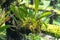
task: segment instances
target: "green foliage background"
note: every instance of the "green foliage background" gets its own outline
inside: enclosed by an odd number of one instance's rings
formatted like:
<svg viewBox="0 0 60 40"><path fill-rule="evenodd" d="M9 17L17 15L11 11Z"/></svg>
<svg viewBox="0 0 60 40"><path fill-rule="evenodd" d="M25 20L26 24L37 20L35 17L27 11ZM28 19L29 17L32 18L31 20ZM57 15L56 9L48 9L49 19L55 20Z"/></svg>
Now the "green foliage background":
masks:
<svg viewBox="0 0 60 40"><path fill-rule="evenodd" d="M25 1L25 0L23 0L23 2L20 1L20 0L18 0L11 4L10 6L10 8L8 12L5 12L4 10L2 10L1 6L0 6L0 38L1 40L5 40L6 37L6 28L8 28L8 26L10 26L10 25L6 25L4 23L5 22L5 19L8 19L9 14L10 15L10 11L13 11L16 17L20 19L18 20L15 19L15 17L12 18L16 21L17 24L19 24L19 25L16 26L22 26L22 27L26 27L27 28L27 24L29 24L28 26L30 26L29 29L34 33L34 32L36 33L34 29L36 29L37 30L37 33L39 31L40 32L40 30L45 31L45 32L54 33L57 38L59 34L60 35L59 33L60 33L60 30L55 32L55 29L53 29L51 28L51 30L49 28L50 25L48 25L49 24L49 21L50 19L49 18L52 15L51 10L54 10L56 12L57 15L57 19L53 20L53 24L52 25L57 25L57 26L60 26L60 12L59 11L60 11L60 6L59 5L60 5L60 0L58 0L58 3L56 4L56 8L55 9L54 8L48 5L50 4L50 0L42 0L40 1L40 0L35 0L34 2L35 2L34 5L32 5L32 9L29 9L27 10L26 5L23 5L23 3L25 2L25 4L27 4L26 2L28 2L28 8L30 4L29 4L29 1L27 0ZM40 37L32 34L32 37L34 37L34 40L37 40L37 39L43 38L44 39L43 37ZM0 5L2 5L5 2L5 0L4 1L0 0ZM33 24L33 25L30 25L30 23L29 22L31 22L31 24ZM17 4L18 6L16 6L16 3L19 3ZM19 20L21 20L21 24L20 24L20 21ZM31 35L28 35L29 38ZM5 15L8 15L5 17ZM45 25L45 27L42 26ZM39 11L40 9L41 11ZM42 25L41 27L40 25ZM56 26L54 26L55 28ZM58 27L60 29L60 27ZM56 30L58 30L57 28ZM53 30L53 32L51 30ZM46 33L47 35L48 33ZM32 9L34 9L32 10ZM46 10L48 10L46 11ZM40 28L38 29L38 28ZM43 28L41 29L41 28ZM46 30L46 29L48 29ZM35 38L35 37L37 37ZM31 38L29 40L30 40ZM21 5L21 6L20 6ZM47 12L48 11L48 12ZM21 25L22 24L22 25ZM46 28L47 27L47 28ZM46 28L46 29L45 28ZM50 31L49 30L50 30ZM33 40L33 39L32 40Z"/></svg>

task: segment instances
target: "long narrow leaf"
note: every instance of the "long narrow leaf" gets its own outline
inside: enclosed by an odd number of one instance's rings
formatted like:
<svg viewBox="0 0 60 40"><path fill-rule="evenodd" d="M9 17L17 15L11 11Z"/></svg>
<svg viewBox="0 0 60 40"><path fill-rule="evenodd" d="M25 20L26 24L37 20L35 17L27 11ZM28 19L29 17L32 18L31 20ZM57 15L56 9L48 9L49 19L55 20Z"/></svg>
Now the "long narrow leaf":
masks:
<svg viewBox="0 0 60 40"><path fill-rule="evenodd" d="M37 13L39 5L39 0L35 0L35 13Z"/></svg>
<svg viewBox="0 0 60 40"><path fill-rule="evenodd" d="M46 17L52 14L51 12L46 12L44 13L39 17L40 19L44 17Z"/></svg>

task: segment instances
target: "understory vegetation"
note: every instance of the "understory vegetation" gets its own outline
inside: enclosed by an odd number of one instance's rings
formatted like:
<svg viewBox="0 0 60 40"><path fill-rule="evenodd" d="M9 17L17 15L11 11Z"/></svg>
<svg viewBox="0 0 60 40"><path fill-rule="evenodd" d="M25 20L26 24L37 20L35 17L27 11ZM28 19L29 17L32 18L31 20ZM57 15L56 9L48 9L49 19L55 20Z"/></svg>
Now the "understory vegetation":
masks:
<svg viewBox="0 0 60 40"><path fill-rule="evenodd" d="M50 40L49 38L47 39L44 35L44 34L47 35L51 35L52 37L53 38L54 36L54 39L51 39L52 40L58 40L60 37L60 0L0 0L0 40Z"/></svg>

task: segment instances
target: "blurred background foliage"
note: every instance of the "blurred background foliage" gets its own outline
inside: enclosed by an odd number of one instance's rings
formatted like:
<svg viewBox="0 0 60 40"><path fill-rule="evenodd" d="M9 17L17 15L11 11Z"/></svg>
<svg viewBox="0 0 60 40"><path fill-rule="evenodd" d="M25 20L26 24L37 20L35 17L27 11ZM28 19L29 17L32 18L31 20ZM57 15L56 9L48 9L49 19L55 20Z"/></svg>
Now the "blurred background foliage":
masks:
<svg viewBox="0 0 60 40"><path fill-rule="evenodd" d="M16 21L17 25L14 25L15 26L27 27L28 28L27 26L29 26L30 28L29 28L31 31L36 33L34 29L36 29L38 31L42 30L42 31L45 31L45 32L50 32L45 34L53 33L54 34L54 37L60 37L60 30L59 29L60 29L60 0L57 0L57 3L54 6L50 6L50 2L51 2L51 0L35 0L33 1L34 3L32 5L31 0L17 0L11 3L9 10L6 13L5 10L2 10L1 5L3 5L6 2L6 0L0 0L0 40L5 40L6 39L6 28L8 28L10 25L5 25L5 21L7 21L9 17L10 13L11 10L19 20L16 20L16 18L14 17L13 18ZM51 17L53 13L52 13L52 9L54 12L56 12L56 15L58 15L56 16L56 19L53 18L53 23L52 24L49 24L50 21L50 17ZM28 35L28 37L30 37L29 40L31 40L32 37L34 37L34 39L32 39L32 40L37 40L37 39L40 40L42 38L44 39L43 37L40 37L33 34L32 34L34 36ZM42 25L42 27L39 26ZM57 30L56 32L55 30ZM31 24L30 24L31 21ZM30 25L33 24L33 25ZM54 7L54 6L56 6ZM21 23L20 22L21 21ZM48 25L46 26L46 25ZM56 25L58 25L56 26ZM51 27L51 26L53 26ZM40 28L38 29L38 28ZM36 37L36 39L35 38ZM11 0L10 1L11 1ZM5 17L6 16L6 17ZM52 20L52 19L51 19ZM57 26L58 26L58 27ZM19 28L19 27L18 27ZM37 38L38 37L38 38Z"/></svg>

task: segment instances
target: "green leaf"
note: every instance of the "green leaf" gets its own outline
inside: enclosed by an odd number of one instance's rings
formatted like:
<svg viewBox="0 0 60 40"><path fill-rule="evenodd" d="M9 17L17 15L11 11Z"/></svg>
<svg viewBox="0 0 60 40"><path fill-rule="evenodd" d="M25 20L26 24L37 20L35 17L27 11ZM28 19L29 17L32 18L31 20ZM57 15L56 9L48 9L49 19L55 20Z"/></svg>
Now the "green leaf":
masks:
<svg viewBox="0 0 60 40"><path fill-rule="evenodd" d="M35 0L35 13L39 12L38 11L39 4L39 0Z"/></svg>
<svg viewBox="0 0 60 40"><path fill-rule="evenodd" d="M17 6L12 5L11 4L10 9L14 14L16 17L20 19L20 16L19 11Z"/></svg>
<svg viewBox="0 0 60 40"><path fill-rule="evenodd" d="M41 14L40 18L39 16L40 19L44 17L46 17L52 14L51 12L46 12L42 14Z"/></svg>
<svg viewBox="0 0 60 40"><path fill-rule="evenodd" d="M27 14L29 14L27 10L24 8L19 8L20 13L20 17L24 19L26 16L27 18Z"/></svg>
<svg viewBox="0 0 60 40"><path fill-rule="evenodd" d="M6 25L1 27L0 28L0 32L3 32L6 28L10 27L10 25Z"/></svg>
<svg viewBox="0 0 60 40"><path fill-rule="evenodd" d="M33 11L30 9L29 10L29 18L30 16L33 20L34 16Z"/></svg>

